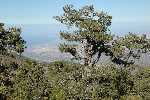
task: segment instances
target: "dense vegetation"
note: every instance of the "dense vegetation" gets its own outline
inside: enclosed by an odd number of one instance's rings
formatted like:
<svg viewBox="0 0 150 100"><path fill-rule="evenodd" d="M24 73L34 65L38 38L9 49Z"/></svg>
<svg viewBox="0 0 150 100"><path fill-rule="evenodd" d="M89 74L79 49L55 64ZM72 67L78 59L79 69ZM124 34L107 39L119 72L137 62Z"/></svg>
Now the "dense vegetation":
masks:
<svg viewBox="0 0 150 100"><path fill-rule="evenodd" d="M57 61L49 64L47 63L40 63L31 59L26 58L21 55L26 47L25 40L22 39L21 34L21 29L16 28L12 28L6 29L2 23L0 25L0 100L150 100L150 67L147 67L135 65L135 60L140 58L142 53L146 53L149 52L150 46L150 40L144 35L140 36L132 33L130 33L123 37L117 37L117 38L110 34L108 27L111 25L111 21L112 17L103 12L99 12L95 11L93 6L86 6L78 10L74 9L73 5L68 5L64 7L64 14L61 16L57 16L55 17L57 20L73 29L69 33L68 31L60 32L62 38L67 41L65 44L60 44L60 50L63 52L68 52L72 54L78 62L78 63L72 59L71 62L67 61ZM102 54L110 57L111 63L103 65L99 65L98 62Z"/></svg>
<svg viewBox="0 0 150 100"><path fill-rule="evenodd" d="M141 68L141 70L139 70L133 73L127 70L123 70L118 68L113 64L111 64L103 66L100 65L93 67L86 66L74 63L69 62L59 61L49 64L43 64L32 61L28 59L27 59L22 62L22 63L23 64L19 65L19 68L15 70L15 75L13 75L11 80L8 82L11 84L1 84L0 91L1 95L1 99L5 99L24 100L67 100L65 99L72 100L102 100L100 99L108 100L120 98L122 100L149 100L150 95L150 85L149 87L150 79L149 80L150 73L150 69L149 67ZM18 66L16 65L9 66L10 67ZM134 66L137 67L139 66Z"/></svg>

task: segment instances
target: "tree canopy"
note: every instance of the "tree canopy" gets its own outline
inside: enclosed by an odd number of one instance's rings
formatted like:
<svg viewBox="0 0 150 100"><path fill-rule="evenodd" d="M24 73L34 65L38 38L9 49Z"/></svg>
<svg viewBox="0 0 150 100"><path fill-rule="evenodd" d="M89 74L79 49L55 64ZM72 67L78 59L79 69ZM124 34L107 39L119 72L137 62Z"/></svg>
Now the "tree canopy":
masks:
<svg viewBox="0 0 150 100"><path fill-rule="evenodd" d="M75 59L79 60L85 64L83 65L95 65L99 60L103 52L106 56L110 56L111 60L115 63L124 65L133 64L135 59L139 59L141 54L141 53L145 53L149 51L150 47L150 40L145 36L147 35L137 36L139 35L133 33L129 33L126 35L122 37L115 36L111 34L109 28L111 24L112 16L109 15L103 11L96 11L93 6L94 5L86 6L85 6L79 9L75 9L73 5L67 5L63 7L64 14L60 16L55 16L54 18L58 21L65 25L66 25L70 28L66 31L61 31L60 34L61 38L65 41L65 43L61 43L59 47L62 52L68 52L73 55ZM133 57L133 60L129 59Z"/></svg>
<svg viewBox="0 0 150 100"><path fill-rule="evenodd" d="M89 6L82 7L82 8L77 10L71 5L67 5L63 7L64 13L62 16L55 16L56 20L57 20L73 29L76 29L71 32L65 31L60 32L60 36L65 40L68 42L60 45L60 50L63 52L68 52L72 54L76 59L80 59L84 61L84 65L94 64L98 61L95 59L93 59L94 55L98 53L98 59L102 52L104 52L108 45L106 44L108 43L112 40L112 36L110 33L106 33L110 30L108 28L111 24L111 22L112 16L107 15L107 13L103 12L104 11L99 12L94 9L93 5ZM77 49L80 46L83 51L82 54L79 53ZM79 45L80 44L82 45Z"/></svg>
<svg viewBox="0 0 150 100"><path fill-rule="evenodd" d="M4 54L14 52L18 54L22 54L20 53L24 52L24 50L26 47L25 43L26 45L26 43L21 36L21 29L19 28L13 27L9 28L5 28L4 24L2 23L0 23L0 54Z"/></svg>

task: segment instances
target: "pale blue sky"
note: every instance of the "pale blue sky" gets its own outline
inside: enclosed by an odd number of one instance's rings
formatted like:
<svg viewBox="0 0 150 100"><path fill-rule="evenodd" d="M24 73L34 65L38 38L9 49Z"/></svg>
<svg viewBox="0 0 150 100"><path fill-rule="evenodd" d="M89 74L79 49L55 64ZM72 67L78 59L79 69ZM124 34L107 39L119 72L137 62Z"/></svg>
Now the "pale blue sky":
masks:
<svg viewBox="0 0 150 100"><path fill-rule="evenodd" d="M56 15L59 15L63 13L62 7L66 4L72 4L76 7L78 8L87 5L93 4L97 10L103 10L107 12L111 15L113 16L112 25L112 30L115 32L125 31L146 32L150 32L150 0L0 0L0 22L3 22L9 24L52 24L56 23L54 19L52 17Z"/></svg>
<svg viewBox="0 0 150 100"><path fill-rule="evenodd" d="M0 0L0 21L13 24L50 24L54 22L54 21L52 18L52 16L61 14L63 5L68 4L74 4L76 8L77 7L81 7L81 6L93 4L97 10L102 10L106 11L111 15L112 15L114 19L113 20L117 22L133 22L146 23L150 22L150 0Z"/></svg>

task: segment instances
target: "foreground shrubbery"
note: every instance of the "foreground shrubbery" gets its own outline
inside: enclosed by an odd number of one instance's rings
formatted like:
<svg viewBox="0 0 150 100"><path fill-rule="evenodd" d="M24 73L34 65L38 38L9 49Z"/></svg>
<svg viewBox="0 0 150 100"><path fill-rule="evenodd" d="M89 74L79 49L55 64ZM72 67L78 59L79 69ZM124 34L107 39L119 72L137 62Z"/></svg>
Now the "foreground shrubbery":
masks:
<svg viewBox="0 0 150 100"><path fill-rule="evenodd" d="M67 100L65 99L72 100L102 100L100 99L108 100L115 99L119 98L123 100L141 100L143 97L143 100L148 100L150 97L149 98L150 90L150 84L149 86L150 80L149 78L150 74L150 68L141 68L141 70L133 74L126 69L121 68L117 68L116 65L111 64L106 66L100 66L102 65L91 67L82 65L69 62L61 61L56 62L49 64L43 64L30 60L24 60L20 66L15 70L14 71L15 74L11 77L11 80L9 80L13 83L10 85L1 84L0 92L1 96L1 98L5 99L8 98L12 100ZM3 78L2 76L1 79Z"/></svg>
<svg viewBox="0 0 150 100"><path fill-rule="evenodd" d="M67 62L56 62L50 67L49 71L50 75L49 74L49 79L53 80L53 78L55 79L55 80L53 84L55 88L54 87L54 92L53 96L54 98L59 100L60 98L65 100L67 97L67 99L84 100L82 99L91 100L97 100L106 99L106 100L119 98L123 100L130 100L145 99L149 99L149 93L150 93L148 88L144 92L142 88L140 88L141 92L139 93L137 89L137 88L141 84L137 84L137 82L140 79L136 78L138 73L139 74L141 75L141 71L136 72L135 74L131 74L131 73L128 69L118 68L114 65L113 64L105 66L101 66L101 65L89 68L89 65L88 67L76 64L72 64ZM149 68L145 68L141 69L146 71L145 75L148 75L150 71L149 72ZM148 80L143 76L143 79L139 81L141 81ZM146 84L145 83L144 87L150 87L148 86L150 85ZM144 96L143 95L142 97L143 93L145 93ZM58 77L56 78L53 77Z"/></svg>
<svg viewBox="0 0 150 100"><path fill-rule="evenodd" d="M58 81L56 78L56 83L53 85L58 85L58 87L60 87L63 92L65 96L66 97L70 99L78 99L100 99L109 97L110 98L117 98L123 95L128 95L133 86L133 82L130 78L130 76L128 72L115 68L114 65L93 67L91 68L85 66L81 66L72 64L64 64L61 62L58 63L60 64L56 64L55 68L58 68L60 71L55 72L55 70L52 70L51 74L56 75L58 75ZM71 67L70 69L66 69L67 67ZM52 73L53 72L55 73Z"/></svg>
<svg viewBox="0 0 150 100"><path fill-rule="evenodd" d="M134 78L135 88L138 95L139 95L146 100L149 100L150 98L150 67L146 67L148 68L143 68L137 72L135 76L134 75L135 80Z"/></svg>

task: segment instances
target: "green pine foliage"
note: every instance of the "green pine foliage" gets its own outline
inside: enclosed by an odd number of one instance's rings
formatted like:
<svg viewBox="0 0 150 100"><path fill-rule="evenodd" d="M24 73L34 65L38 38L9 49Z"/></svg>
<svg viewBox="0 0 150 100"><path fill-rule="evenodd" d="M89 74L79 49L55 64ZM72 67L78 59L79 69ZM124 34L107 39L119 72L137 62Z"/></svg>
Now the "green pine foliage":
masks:
<svg viewBox="0 0 150 100"><path fill-rule="evenodd" d="M67 5L63 7L64 14L60 16L56 16L54 17L56 20L69 27L69 29L65 31L61 31L60 34L61 38L66 42L62 44L60 44L59 48L61 52L69 52L75 59L80 61L81 62L85 65L90 65L94 66L99 60L101 57L102 53L106 55L106 56L110 56L112 61L113 62L117 64L127 66L133 64L134 64L135 60L140 58L141 54L144 53L148 52L150 49L150 39L147 38L146 35L139 36L135 34L131 33L130 33L123 37L117 37L117 38L112 35L109 29L109 28L111 24L112 16L111 16L106 13L102 11L96 11L93 6L93 5L89 6L85 6L79 9L75 9L73 5Z"/></svg>
<svg viewBox="0 0 150 100"><path fill-rule="evenodd" d="M107 13L103 12L104 11L99 12L94 9L93 5L89 6L81 7L83 8L79 9L78 10L73 7L73 5L67 5L63 7L64 14L61 16L56 16L54 17L55 19L63 24L67 25L73 31L61 31L60 34L61 38L65 40L67 42L63 44L60 44L60 47L59 47L62 52L68 52L74 56L76 58L74 59L79 59L83 61L84 65L94 65L98 60L99 59L102 52L106 52L106 48L109 46L107 44L111 41L113 36L111 35L109 31L109 27L111 24L111 22L112 16L107 15ZM79 53L78 47L82 47L81 48L80 52L82 50L84 51L83 53ZM95 60L94 57L98 52L98 55Z"/></svg>

